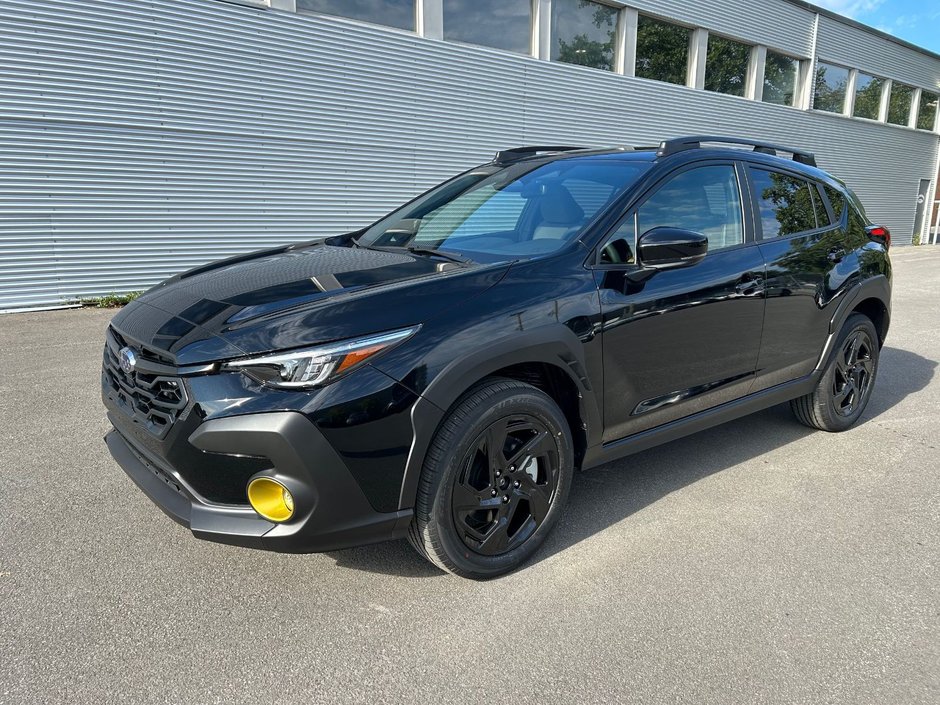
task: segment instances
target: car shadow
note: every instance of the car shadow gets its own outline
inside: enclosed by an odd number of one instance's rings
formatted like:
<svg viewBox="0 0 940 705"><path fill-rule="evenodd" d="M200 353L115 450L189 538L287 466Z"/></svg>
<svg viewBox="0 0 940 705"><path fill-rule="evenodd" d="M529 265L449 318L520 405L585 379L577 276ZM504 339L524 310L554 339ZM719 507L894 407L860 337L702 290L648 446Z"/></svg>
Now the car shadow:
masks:
<svg viewBox="0 0 940 705"><path fill-rule="evenodd" d="M722 470L753 460L816 432L798 423L785 403L579 474L574 477L568 507L562 520L529 565L542 561L604 530L670 494ZM926 387L933 378L938 363L906 350L886 347L882 350L877 383L868 407L860 422L864 424L876 419L911 395ZM402 540L330 553L337 565L353 569L412 578L442 576L441 572L416 554L406 541Z"/></svg>

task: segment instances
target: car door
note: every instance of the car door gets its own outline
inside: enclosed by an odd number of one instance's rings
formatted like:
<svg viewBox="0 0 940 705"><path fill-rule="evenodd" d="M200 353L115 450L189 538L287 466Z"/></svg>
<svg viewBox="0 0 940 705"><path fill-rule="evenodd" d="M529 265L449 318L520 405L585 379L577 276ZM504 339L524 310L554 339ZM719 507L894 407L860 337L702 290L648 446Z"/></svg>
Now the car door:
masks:
<svg viewBox="0 0 940 705"><path fill-rule="evenodd" d="M757 363L764 310L763 290L764 262L750 232L750 210L742 165L729 161L697 162L671 173L652 188L599 247L595 267L601 307L603 345L605 442L610 442L745 395L749 391ZM656 271L644 268L634 255L639 237L656 227L672 227L704 233L710 242L705 259L687 268Z"/></svg>
<svg viewBox="0 0 940 705"><path fill-rule="evenodd" d="M762 346L754 390L757 391L808 375L815 367L829 331L829 321L832 315L830 304L839 290L858 268L856 256L846 242L844 202L837 202L838 212L834 212L818 183L799 173L752 163L747 169L755 210L758 246L767 264L765 283L766 309Z"/></svg>

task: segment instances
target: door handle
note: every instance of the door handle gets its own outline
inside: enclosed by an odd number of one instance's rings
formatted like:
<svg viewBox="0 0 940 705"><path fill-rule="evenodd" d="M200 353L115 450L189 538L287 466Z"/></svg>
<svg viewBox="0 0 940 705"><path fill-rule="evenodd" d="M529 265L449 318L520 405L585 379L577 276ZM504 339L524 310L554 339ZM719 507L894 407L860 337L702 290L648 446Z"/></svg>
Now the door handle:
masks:
<svg viewBox="0 0 940 705"><path fill-rule="evenodd" d="M838 263L842 261L846 254L845 250L841 248L834 248L829 251L827 255L828 261L832 263Z"/></svg>

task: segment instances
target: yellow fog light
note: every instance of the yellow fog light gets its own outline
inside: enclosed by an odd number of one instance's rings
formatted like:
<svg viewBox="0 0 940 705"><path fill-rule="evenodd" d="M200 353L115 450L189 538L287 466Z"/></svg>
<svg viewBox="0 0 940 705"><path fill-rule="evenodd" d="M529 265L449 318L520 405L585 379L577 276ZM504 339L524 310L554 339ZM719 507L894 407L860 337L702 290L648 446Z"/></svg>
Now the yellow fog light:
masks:
<svg viewBox="0 0 940 705"><path fill-rule="evenodd" d="M276 522L283 522L289 520L294 512L294 500L288 489L278 482L269 478L263 477L252 480L249 484L247 490L249 502L255 511L264 518Z"/></svg>

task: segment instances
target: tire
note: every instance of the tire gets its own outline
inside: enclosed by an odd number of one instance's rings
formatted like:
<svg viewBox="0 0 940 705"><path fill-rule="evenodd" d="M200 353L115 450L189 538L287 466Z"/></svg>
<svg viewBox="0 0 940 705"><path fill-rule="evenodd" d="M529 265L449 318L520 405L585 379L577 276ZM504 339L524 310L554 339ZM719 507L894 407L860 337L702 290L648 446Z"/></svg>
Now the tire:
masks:
<svg viewBox="0 0 940 705"><path fill-rule="evenodd" d="M863 413L870 398L877 374L880 351L877 332L871 320L862 314L855 313L850 316L843 327L828 364L813 392L791 401L791 408L799 421L809 427L830 432L841 432L851 427Z"/></svg>
<svg viewBox="0 0 940 705"><path fill-rule="evenodd" d="M418 552L443 570L466 578L487 579L512 571L530 559L558 520L568 496L573 472L573 448L570 429L562 411L548 395L533 386L512 379L490 378L470 390L454 405L434 437L426 456L416 496L415 515L407 537Z"/></svg>

